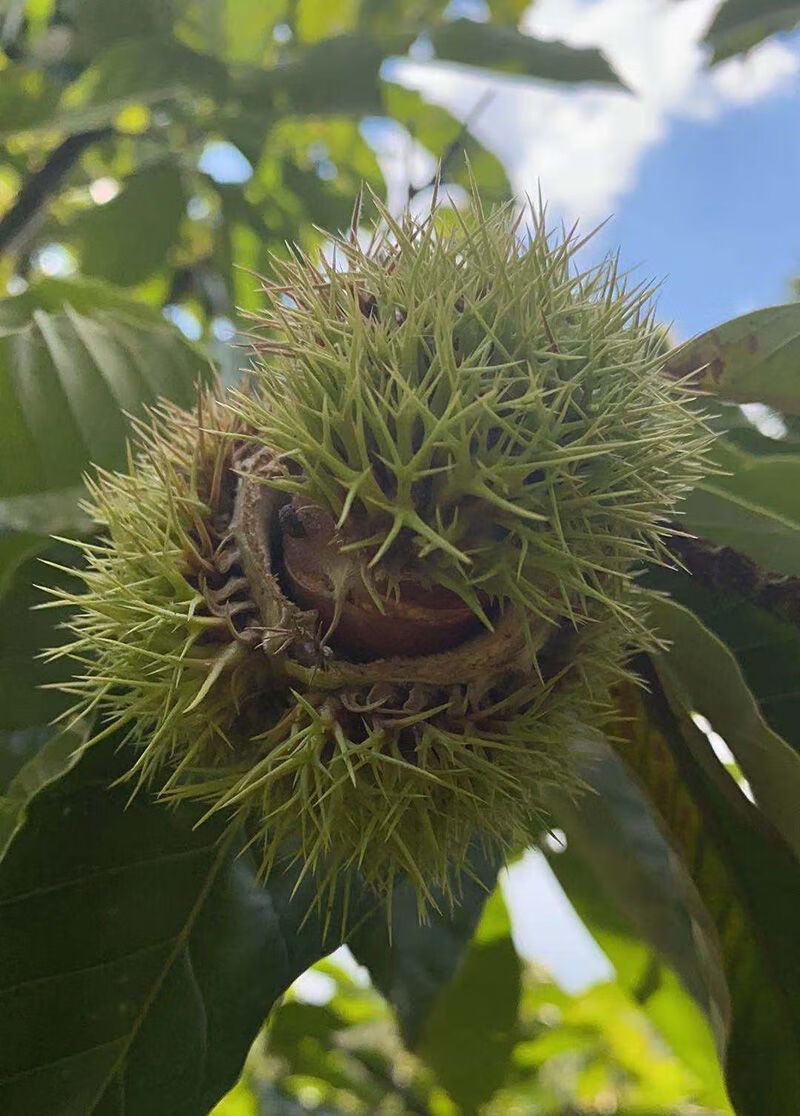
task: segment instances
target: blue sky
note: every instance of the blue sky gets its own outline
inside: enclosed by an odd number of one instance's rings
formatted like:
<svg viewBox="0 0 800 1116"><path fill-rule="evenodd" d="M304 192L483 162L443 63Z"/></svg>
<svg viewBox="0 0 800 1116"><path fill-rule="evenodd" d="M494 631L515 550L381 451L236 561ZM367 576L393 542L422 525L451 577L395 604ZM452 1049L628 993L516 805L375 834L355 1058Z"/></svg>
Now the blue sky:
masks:
<svg viewBox="0 0 800 1116"><path fill-rule="evenodd" d="M663 279L658 303L663 317L675 322L676 330L683 337L758 307L788 300L790 276L800 276L800 81L796 87L758 103L739 108L714 121L677 121L663 141L645 155L634 188L617 202L616 215L603 239L621 244L624 259Z"/></svg>

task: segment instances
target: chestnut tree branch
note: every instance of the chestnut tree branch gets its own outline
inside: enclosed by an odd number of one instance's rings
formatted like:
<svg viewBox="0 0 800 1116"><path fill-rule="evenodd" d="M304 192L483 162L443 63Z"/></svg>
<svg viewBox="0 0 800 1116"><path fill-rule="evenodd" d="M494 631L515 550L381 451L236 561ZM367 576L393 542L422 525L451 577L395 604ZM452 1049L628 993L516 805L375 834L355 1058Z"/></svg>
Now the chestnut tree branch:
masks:
<svg viewBox="0 0 800 1116"><path fill-rule="evenodd" d="M40 217L47 202L58 190L63 180L88 147L113 133L111 126L79 132L69 136L52 151L42 167L25 181L10 207L0 220L0 253L14 249L36 220Z"/></svg>

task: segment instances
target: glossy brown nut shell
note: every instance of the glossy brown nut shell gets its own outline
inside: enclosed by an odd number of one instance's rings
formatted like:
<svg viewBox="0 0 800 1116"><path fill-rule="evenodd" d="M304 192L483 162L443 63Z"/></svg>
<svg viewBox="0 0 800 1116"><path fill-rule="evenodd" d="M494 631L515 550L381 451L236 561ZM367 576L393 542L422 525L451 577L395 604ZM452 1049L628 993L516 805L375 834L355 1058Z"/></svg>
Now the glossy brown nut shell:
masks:
<svg viewBox="0 0 800 1116"><path fill-rule="evenodd" d="M348 589L330 644L351 659L364 660L383 657L425 655L447 650L478 633L483 626L463 600L449 590L428 588L414 581L400 579L397 592L380 600L381 608L365 589L358 585ZM350 561L338 548L334 518L326 510L296 500L281 520L288 529L283 531L283 569L286 587L292 599L303 609L316 609L324 630L333 622L335 611L335 597L331 573L336 566Z"/></svg>

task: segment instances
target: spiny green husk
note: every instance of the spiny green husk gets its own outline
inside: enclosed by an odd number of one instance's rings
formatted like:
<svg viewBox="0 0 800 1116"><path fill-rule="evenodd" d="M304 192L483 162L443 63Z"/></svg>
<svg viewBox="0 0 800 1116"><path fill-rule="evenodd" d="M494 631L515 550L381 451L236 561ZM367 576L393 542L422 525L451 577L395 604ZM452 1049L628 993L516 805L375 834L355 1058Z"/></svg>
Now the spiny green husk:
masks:
<svg viewBox="0 0 800 1116"><path fill-rule="evenodd" d="M686 408L682 389L660 376L659 337L641 292L626 293L612 261L581 275L572 274L573 240L549 237L536 211L529 241L521 246L510 210L440 223L395 222L382 211L382 230L364 250L353 237L335 242L342 270L298 255L265 290L268 307L260 323L250 391L200 398L196 415L165 405L139 433L126 475L99 473L91 483L91 512L105 530L105 541L86 546L85 590L66 598L79 606L69 650L83 668L70 685L78 715L98 714L94 744L120 734L139 751L130 776L172 801L197 800L248 825L268 872L280 850L292 849L317 877L320 898L342 884L344 869L357 868L374 891L388 897L399 872L411 877L424 912L438 887L447 895L475 837L505 852L525 842L542 824L541 802L549 785L577 790L569 754L575 735L607 718L610 686L623 673L627 651L649 639L632 576L635 565L661 556L666 520L683 491L700 476L706 434ZM291 496L328 509L338 518L340 549L382 608L412 580L453 591L480 616L487 630L465 645L434 656L354 662L312 613L293 604L280 580L279 507Z"/></svg>
<svg viewBox="0 0 800 1116"><path fill-rule="evenodd" d="M385 228L367 250L354 239L336 241L336 258L320 272L306 257L278 265L278 281L265 286L269 306L259 323L271 333L258 347L265 358L254 369L258 392L238 398L239 411L263 439L297 467L278 484L331 507L375 565L411 555L431 582L451 588L480 613L484 597L509 601L547 619L581 616L591 600L616 609L626 619L624 593L609 592L609 585L629 578L632 565L660 554L664 514L698 477L698 449L705 436L683 406L682 392L661 375L663 337L654 323L646 289L626 290L613 259L580 275L574 270L575 240L548 237L541 212L530 207L532 226L524 252L519 250L518 225L506 208L483 220L462 221L445 233L434 223L395 222L384 212Z"/></svg>

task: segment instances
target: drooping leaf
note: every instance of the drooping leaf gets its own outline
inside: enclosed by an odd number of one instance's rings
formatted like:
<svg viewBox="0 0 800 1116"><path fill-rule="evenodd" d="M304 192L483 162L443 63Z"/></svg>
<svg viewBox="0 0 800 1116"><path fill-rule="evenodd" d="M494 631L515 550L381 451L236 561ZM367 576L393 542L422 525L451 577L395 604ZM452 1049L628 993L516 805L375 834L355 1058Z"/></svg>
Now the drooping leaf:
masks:
<svg viewBox="0 0 800 1116"><path fill-rule="evenodd" d="M702 408L705 423L719 436L713 447L714 460L721 459L720 463L723 468L730 468L729 451L741 451L750 458L800 455L800 418L779 412L763 404L756 404L761 430L740 405L725 402L718 398L702 396L698 401ZM766 418L770 433L765 432L762 424ZM720 484L725 478L715 477L715 483Z"/></svg>
<svg viewBox="0 0 800 1116"><path fill-rule="evenodd" d="M726 1049L726 1073L729 1091L738 1116L761 1116L766 1110L775 1116L792 1116L800 1090L800 967L795 946L800 930L800 864L786 844L748 800L714 756L709 746L684 709L670 707L651 664L642 659L637 666L650 687L647 695L630 683L617 689L621 712L616 749L642 782L674 846L699 891L715 927L731 1002L731 1020Z"/></svg>
<svg viewBox="0 0 800 1116"><path fill-rule="evenodd" d="M5 403L0 420L0 501L23 496L32 498L1 506L9 516L6 526L44 531L86 526L75 502L83 474L91 461L108 468L123 467L128 423L123 412L136 413L162 395L184 405L191 405L197 380L209 375L205 359L157 314L99 283L46 281L0 303L0 395ZM48 505L32 499L40 494L48 494Z"/></svg>
<svg viewBox="0 0 800 1116"><path fill-rule="evenodd" d="M560 42L538 40L511 27L474 21L466 18L458 18L438 24L431 32L431 41L439 59L530 77L560 82L594 82L619 86L623 85L601 52L594 48L575 48Z"/></svg>
<svg viewBox="0 0 800 1116"><path fill-rule="evenodd" d="M291 895L297 877L278 874L265 887L256 882L248 854L240 853L210 823L194 828L194 816L153 804L142 792L126 807L130 789L107 785L122 769L105 747L92 750L69 774L46 787L29 803L27 821L14 838L0 868L0 999L0 1110L7 1113L47 1111L49 1116L203 1116L236 1081L249 1047L268 1010L296 976L339 941L325 938L318 916L308 914L310 897L306 887Z"/></svg>
<svg viewBox="0 0 800 1116"><path fill-rule="evenodd" d="M461 901L450 911L445 905L440 912L433 912L427 924L420 924L414 890L406 884L399 885L393 897L390 938L385 908L377 909L354 933L349 944L356 959L367 967L374 983L394 1008L406 1044L412 1048L418 1044L436 1000L454 976L477 926L487 899L494 885L500 863L476 849L468 874L463 875Z"/></svg>
<svg viewBox="0 0 800 1116"><path fill-rule="evenodd" d="M780 440L763 438L769 444L751 452L735 444L726 436L716 439L712 448L714 464L725 472L713 477L713 486L740 500L796 523L800 522L800 455L783 446Z"/></svg>
<svg viewBox="0 0 800 1116"><path fill-rule="evenodd" d="M511 938L508 916L499 892L495 892L487 905L480 925L455 976L443 989L423 1026L416 1048L419 1055L434 1071L439 1081L465 1114L474 1114L488 1101L503 1082L508 1071L515 1041L521 985L521 965Z"/></svg>
<svg viewBox="0 0 800 1116"><path fill-rule="evenodd" d="M614 804L623 808L612 813L601 806L590 826L583 822L580 829L570 825L565 849L548 854L550 863L577 913L615 968L618 983L653 1022L663 1040L697 1078L692 1100L720 1111L730 1112L715 1043L709 1023L722 1023L721 1018L705 1013L664 961L664 935L658 926L659 913L665 915L668 928L676 923L675 912L666 910L666 888L659 894L664 871L661 851L656 859L650 856L648 846L657 841L666 844L651 822L649 834L640 824L642 805L633 808L630 828L623 799ZM685 973L689 956L698 965L697 944L690 939L687 957L680 958ZM580 1043L580 1031L567 1034L567 1047L573 1051ZM653 929L662 948L661 954L655 954L647 943L654 941ZM631 882L644 874L648 877L644 888ZM605 834L602 823L611 818L612 834ZM684 899L677 895L678 912L685 912ZM629 847L624 843L630 832L634 843ZM723 981L721 988L723 1000L726 994ZM597 842L601 847L598 855L594 847ZM633 870L627 861L636 860ZM715 1003L716 1011L725 1004Z"/></svg>
<svg viewBox="0 0 800 1116"><path fill-rule="evenodd" d="M714 1028L724 1022L726 991L717 966L696 947L703 917L694 888L657 826L651 810L639 788L603 739L583 739L576 761L587 790L575 799L554 793L549 801L555 822L566 832L566 852L550 855L551 865L582 918L603 929L613 939L622 939L627 948L612 957L620 981L633 991L643 978L653 950L681 977L685 987L706 1014ZM602 892L586 886L587 875L600 883ZM601 935L600 944L608 952L609 940Z"/></svg>
<svg viewBox="0 0 800 1116"><path fill-rule="evenodd" d="M694 545L681 551L681 558L691 573L651 569L646 580L651 587L665 591L697 617L734 655L746 683L768 725L796 751L800 751L800 593L794 579L765 579L751 562L728 549Z"/></svg>
<svg viewBox="0 0 800 1116"><path fill-rule="evenodd" d="M701 713L725 740L755 794L760 807L790 846L800 855L800 755L768 726L747 686L733 654L693 613L670 600L658 600L651 606L651 616L660 634L669 640L669 648L654 657L663 684L668 685L670 692L680 696L687 711Z"/></svg>
<svg viewBox="0 0 800 1116"><path fill-rule="evenodd" d="M752 502L731 489L735 486L719 487L712 480L698 484L686 497L681 504L680 528L718 545L731 547L742 552L759 564L775 573L800 576L800 524L787 516Z"/></svg>
<svg viewBox="0 0 800 1116"><path fill-rule="evenodd" d="M171 161L148 166L126 180L120 193L107 203L81 212L65 229L65 237L78 248L83 272L121 286L132 286L142 282L156 270L168 263L170 251L177 239L186 199L178 167Z"/></svg>
<svg viewBox="0 0 800 1116"><path fill-rule="evenodd" d="M416 91L386 80L383 86L386 111L390 117L404 125L412 137L429 151L437 161L443 163L443 181L468 186L470 172L486 198L502 202L511 196L511 188L501 161L483 146L472 134L468 128L443 108L427 101Z"/></svg>
<svg viewBox="0 0 800 1116"><path fill-rule="evenodd" d="M726 0L717 12L714 19L705 36L705 41L713 47L713 63L719 62L733 55L750 49L774 33L792 30L800 21L800 5L784 0Z"/></svg>
<svg viewBox="0 0 800 1116"><path fill-rule="evenodd" d="M31 760L54 734L52 726L42 725L12 732L0 731L0 801L21 769Z"/></svg>
<svg viewBox="0 0 800 1116"><path fill-rule="evenodd" d="M41 791L61 777L77 762L80 748L87 735L79 729L56 732L46 727L37 727L16 733L3 733L1 749L10 751L12 759L22 759L6 786L0 785L0 861L26 821L28 805Z"/></svg>
<svg viewBox="0 0 800 1116"><path fill-rule="evenodd" d="M678 380L687 377L690 384L725 400L738 403L760 402L791 414L800 414L800 377L797 372L800 355L800 304L795 303L757 310L726 322L678 347L666 359L665 372Z"/></svg>

